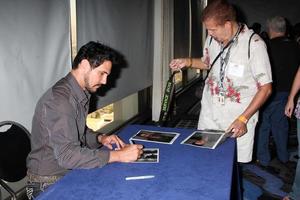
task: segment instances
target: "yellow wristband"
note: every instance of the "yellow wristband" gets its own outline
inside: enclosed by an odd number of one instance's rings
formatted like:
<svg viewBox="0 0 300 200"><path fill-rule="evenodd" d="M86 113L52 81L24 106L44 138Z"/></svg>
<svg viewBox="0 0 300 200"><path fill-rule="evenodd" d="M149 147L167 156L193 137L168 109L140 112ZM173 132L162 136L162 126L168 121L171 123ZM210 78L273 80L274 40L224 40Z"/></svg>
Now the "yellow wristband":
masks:
<svg viewBox="0 0 300 200"><path fill-rule="evenodd" d="M238 117L238 120L245 124L247 124L248 120L244 115L242 115Z"/></svg>

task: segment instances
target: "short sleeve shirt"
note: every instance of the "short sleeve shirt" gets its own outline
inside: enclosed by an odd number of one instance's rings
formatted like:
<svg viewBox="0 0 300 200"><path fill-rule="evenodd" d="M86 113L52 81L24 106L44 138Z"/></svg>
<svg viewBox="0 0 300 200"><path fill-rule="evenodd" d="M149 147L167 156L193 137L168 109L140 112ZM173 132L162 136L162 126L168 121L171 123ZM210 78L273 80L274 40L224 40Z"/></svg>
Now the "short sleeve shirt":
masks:
<svg viewBox="0 0 300 200"><path fill-rule="evenodd" d="M236 41L232 43L231 47L227 47L220 57L227 58L224 69L223 88L220 88L221 76L220 72L221 68L221 59L219 58L212 67L206 80L205 87L203 92L202 103L199 125L202 128L210 128L208 127L202 127L200 121L205 118L213 118L220 123L220 129L226 129L234 119L244 111L251 101L257 92L259 87L262 85L272 82L272 77L270 63L265 43L256 33L252 38L250 44L249 41L250 37L254 31L248 29L246 25L243 25L242 29L238 36ZM203 55L212 62L220 52L222 48L221 44L214 40L208 37L205 43ZM223 90L224 102L222 106L218 104L216 96L220 95L221 90Z"/></svg>
<svg viewBox="0 0 300 200"><path fill-rule="evenodd" d="M225 61L223 65L223 76L221 73L221 59L219 58L212 67L206 80L201 103L201 110L198 125L198 129L211 129L226 130L230 125L248 106L258 91L259 87L272 82L271 68L266 46L264 42L258 35L254 35L249 43L250 37L254 31L248 29L245 24L234 43L222 53L221 57ZM254 138L254 132L258 117L258 111L249 120L247 124L248 132L241 137L237 138L238 162L247 162L251 161ZM212 62L218 55L222 48L221 44L214 40L212 40L208 37L205 44L204 53L204 58Z"/></svg>

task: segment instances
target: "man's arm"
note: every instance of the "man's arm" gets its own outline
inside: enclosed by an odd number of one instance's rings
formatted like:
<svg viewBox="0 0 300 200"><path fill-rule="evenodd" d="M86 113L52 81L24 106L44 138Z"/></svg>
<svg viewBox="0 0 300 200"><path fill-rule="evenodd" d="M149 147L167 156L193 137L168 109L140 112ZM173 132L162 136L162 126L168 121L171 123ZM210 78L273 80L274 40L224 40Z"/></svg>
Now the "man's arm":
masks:
<svg viewBox="0 0 300 200"><path fill-rule="evenodd" d="M96 132L88 128L86 128L86 142L88 147L92 149L96 149L100 147L101 147L102 144L100 143L98 138L104 134L97 132Z"/></svg>
<svg viewBox="0 0 300 200"><path fill-rule="evenodd" d="M252 76L260 86L259 85L258 89L256 93L247 107L234 121L227 130L227 132L233 131L233 137L239 137L243 135L247 132L247 123L250 118L254 115L265 102L271 94L272 90L272 86L271 84L272 80L272 76L271 67L268 54L266 45L262 39L257 35L253 35L253 42L251 42L249 47L250 49L250 53L249 64Z"/></svg>
<svg viewBox="0 0 300 200"><path fill-rule="evenodd" d="M210 62L208 50L208 46L210 45L212 39L211 37L207 37L204 45L203 52L203 57L201 58L178 58L174 59L170 62L169 67L173 70L179 70L185 67L189 67L199 69L208 70L210 67Z"/></svg>
<svg viewBox="0 0 300 200"><path fill-rule="evenodd" d="M181 69L185 67L190 67L198 69L208 69L208 65L207 64L203 62L201 58L177 58L172 60L169 65L172 70L176 70Z"/></svg>
<svg viewBox="0 0 300 200"><path fill-rule="evenodd" d="M112 144L116 145L116 149L114 150L118 150L124 148L126 144L116 135L109 135L99 134L97 137L98 142L110 149L112 150L113 148Z"/></svg>
<svg viewBox="0 0 300 200"><path fill-rule="evenodd" d="M252 100L248 106L242 114L231 124L227 130L227 132L233 131L233 137L239 137L243 135L247 132L247 123L248 119L250 119L254 113L256 113L258 110L265 102L271 94L272 90L272 86L271 83L267 83L267 84L260 86L257 92Z"/></svg>
<svg viewBox="0 0 300 200"><path fill-rule="evenodd" d="M287 103L285 108L285 112L286 116L291 117L294 107L294 99L300 88L300 67L299 65L298 70L294 79L290 94L289 95Z"/></svg>
<svg viewBox="0 0 300 200"><path fill-rule="evenodd" d="M111 151L110 152L108 163L117 162L131 162L135 161L142 155L143 151L143 146L141 145L133 144L129 144L131 145L126 145L126 146L119 150Z"/></svg>
<svg viewBox="0 0 300 200"><path fill-rule="evenodd" d="M130 145L126 144L116 135L107 135L98 133L96 137L97 142L105 146L111 150L113 151L109 151L109 158L108 163L115 162L131 162L135 161L142 155L143 151L142 152L143 146L141 145ZM113 149L113 145L117 146L115 147L117 148Z"/></svg>

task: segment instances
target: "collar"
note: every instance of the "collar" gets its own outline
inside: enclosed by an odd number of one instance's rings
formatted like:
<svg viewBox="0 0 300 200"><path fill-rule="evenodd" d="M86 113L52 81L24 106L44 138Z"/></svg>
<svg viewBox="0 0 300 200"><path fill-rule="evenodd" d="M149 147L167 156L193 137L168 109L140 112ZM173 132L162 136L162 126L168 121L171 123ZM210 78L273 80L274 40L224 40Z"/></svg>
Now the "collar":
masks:
<svg viewBox="0 0 300 200"><path fill-rule="evenodd" d="M82 89L75 78L70 71L66 77L65 77L66 79L69 83L71 87L72 93L72 94L77 101L81 103L81 104L85 106L89 101L91 96L91 94L87 91Z"/></svg>

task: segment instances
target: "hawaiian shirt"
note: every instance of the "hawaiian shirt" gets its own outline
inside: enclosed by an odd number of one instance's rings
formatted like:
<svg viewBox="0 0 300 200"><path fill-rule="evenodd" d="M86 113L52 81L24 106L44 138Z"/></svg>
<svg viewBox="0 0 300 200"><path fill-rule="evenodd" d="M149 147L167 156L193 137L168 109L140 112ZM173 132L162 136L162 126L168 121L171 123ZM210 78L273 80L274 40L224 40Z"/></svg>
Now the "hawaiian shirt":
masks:
<svg viewBox="0 0 300 200"><path fill-rule="evenodd" d="M244 112L249 105L261 86L272 82L271 68L266 45L259 35L254 34L250 42L250 37L254 31L248 29L244 24L240 32L233 43L225 49L215 63L211 68L205 83L201 104L201 108L198 125L198 129L211 129L226 130L235 119ZM255 126L258 120L258 111L249 120L247 126L248 132L240 138L237 138L238 162L249 162L252 158L252 151L253 147ZM211 64L222 50L222 45L218 42L209 36L206 40L203 52L203 60Z"/></svg>
<svg viewBox="0 0 300 200"><path fill-rule="evenodd" d="M245 25L244 25L243 29L238 37L237 41L233 43L231 47L226 48L225 50L212 68L207 79L206 84L207 85L206 89L211 96L219 95L220 91L221 73L220 71L222 59L228 60L224 62L225 76L223 80L223 89L225 99L239 104L244 102L248 97L252 98L256 93L258 88L262 85L272 82L271 69L267 53L265 44L261 38L257 35L254 35L250 44L251 46L250 53L248 56L249 42L249 34L251 33ZM204 50L204 54L211 62L217 55L221 51L222 47L219 43L214 40L209 45L210 39L207 39Z"/></svg>
<svg viewBox="0 0 300 200"><path fill-rule="evenodd" d="M232 45L225 49L220 57L211 68L207 79L203 93L200 119L201 120L201 115L205 115L205 118L210 117L218 119L227 117L230 123L243 112L250 103L257 92L260 86L272 82L271 68L266 46L264 41L256 33L252 38L250 44L249 41L250 37L254 31L248 29L246 25L244 25L236 40ZM209 36L206 40L203 52L204 58L205 59L211 62L213 61L222 49L222 45L218 42ZM217 100L221 93L224 99L221 106L219 101ZM223 80L222 78L221 69L222 61L223 59ZM223 128L231 124L223 124L225 125L219 128Z"/></svg>

